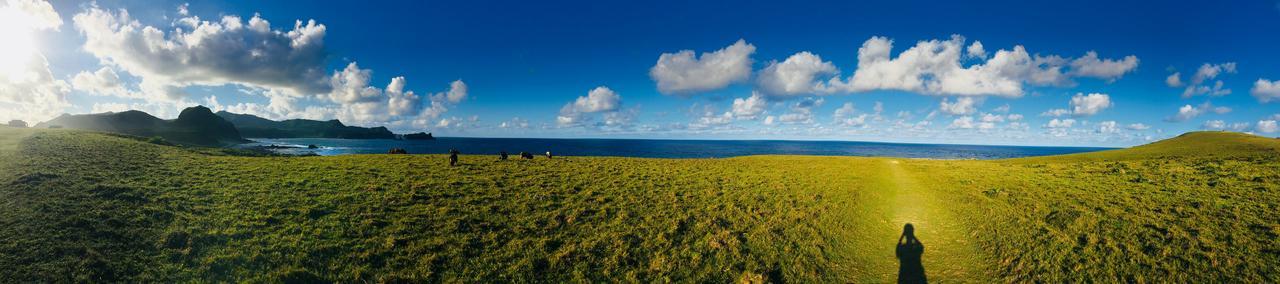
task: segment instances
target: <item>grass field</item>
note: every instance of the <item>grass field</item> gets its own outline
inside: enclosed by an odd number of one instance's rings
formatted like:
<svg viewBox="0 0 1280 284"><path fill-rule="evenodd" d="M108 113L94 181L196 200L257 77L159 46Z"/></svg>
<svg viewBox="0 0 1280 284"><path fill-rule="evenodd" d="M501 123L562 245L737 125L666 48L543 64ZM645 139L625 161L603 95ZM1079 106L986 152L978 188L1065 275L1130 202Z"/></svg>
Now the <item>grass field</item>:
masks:
<svg viewBox="0 0 1280 284"><path fill-rule="evenodd" d="M1207 131L1130 149L1074 155L991 161L954 161L884 158L784 156L757 156L723 159L655 159L588 157L502 161L490 156L462 156L461 166L449 167L443 155L352 155L328 157L247 157L154 144L132 138L69 130L0 129L0 268L0 282L124 281L129 282L243 281L430 282L598 282L605 279L633 282L892 282L898 275L895 243L905 223L913 223L924 246L923 264L930 281L1280 282L1280 140L1240 134Z"/></svg>

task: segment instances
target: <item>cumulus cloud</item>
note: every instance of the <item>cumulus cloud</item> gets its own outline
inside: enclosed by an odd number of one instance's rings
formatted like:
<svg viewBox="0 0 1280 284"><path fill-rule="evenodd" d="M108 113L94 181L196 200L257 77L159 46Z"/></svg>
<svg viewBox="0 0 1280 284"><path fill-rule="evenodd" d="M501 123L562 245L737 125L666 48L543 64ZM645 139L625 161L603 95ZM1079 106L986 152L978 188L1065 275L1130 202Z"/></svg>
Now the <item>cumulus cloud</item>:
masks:
<svg viewBox="0 0 1280 284"><path fill-rule="evenodd" d="M1261 120L1257 122L1255 127L1255 131L1262 133L1274 133L1280 131L1280 127L1278 127L1276 120Z"/></svg>
<svg viewBox="0 0 1280 284"><path fill-rule="evenodd" d="M1112 134L1119 133L1120 129L1119 124L1115 121L1105 121L1098 123L1099 127L1097 131L1098 133L1107 134Z"/></svg>
<svg viewBox="0 0 1280 284"><path fill-rule="evenodd" d="M293 22L292 27L276 28L266 19L256 14L247 20L235 15L225 15L213 20L205 20L186 11L186 4L179 7L181 18L175 19L171 30L145 25L134 19L126 9L108 10L92 4L72 18L76 27L86 40L83 49L106 66L92 73L82 72L72 79L75 89L94 94L139 98L150 102L188 102L185 88L192 86L233 86L247 94L265 96L270 104L242 103L217 107L229 111L250 113L274 119L291 118L326 119L336 118L353 125L385 125L399 129L439 127L439 118L467 97L467 85L460 80L453 81L447 90L436 93L420 94L408 89L407 78L400 76L391 77L385 88L376 88L372 70L362 68L354 61L328 75L326 71L326 59L331 57L324 45L327 27L312 20ZM140 79L137 90L126 87L117 70ZM451 128L469 124L449 123Z"/></svg>
<svg viewBox="0 0 1280 284"><path fill-rule="evenodd" d="M849 127L861 127L866 125L868 114L857 114L857 111L852 102L846 102L840 108L836 109L833 115L833 118L835 125Z"/></svg>
<svg viewBox="0 0 1280 284"><path fill-rule="evenodd" d="M103 67L93 72L81 71L72 78L72 85L75 90L84 92L91 95L110 96L125 98L140 98L143 96L127 87L116 72L112 69L108 67Z"/></svg>
<svg viewBox="0 0 1280 284"><path fill-rule="evenodd" d="M59 14L55 11L50 2L39 0L8 0L5 7L0 9L4 9L3 16L8 17L14 21L5 24L22 25L16 29L37 30L59 30L63 22Z"/></svg>
<svg viewBox="0 0 1280 284"><path fill-rule="evenodd" d="M1047 128L1070 128L1074 126L1077 120L1073 119L1056 119L1056 118L1049 121L1044 127Z"/></svg>
<svg viewBox="0 0 1280 284"><path fill-rule="evenodd" d="M1226 128L1226 123L1222 120L1207 120L1209 121L1205 121L1202 125L1201 128L1205 129L1220 130Z"/></svg>
<svg viewBox="0 0 1280 284"><path fill-rule="evenodd" d="M809 52L800 52L789 57L781 63L772 60L758 75L757 82L758 89L768 95L782 97L809 94L813 93L822 86L816 79L820 76L836 74L837 70L834 64L824 61L818 56Z"/></svg>
<svg viewBox="0 0 1280 284"><path fill-rule="evenodd" d="M753 61L750 57L755 51L756 47L740 39L733 44L722 49L712 52L705 52L695 58L695 52L691 50L684 50L674 53L663 53L659 58L656 64L650 70L649 75L657 84L658 90L665 94L688 94L714 90L726 87L731 83L743 81L749 78Z"/></svg>
<svg viewBox="0 0 1280 284"><path fill-rule="evenodd" d="M749 98L735 98L732 103L732 113L734 117L739 119L754 120L766 111L768 103L764 97L758 93L753 93Z"/></svg>
<svg viewBox="0 0 1280 284"><path fill-rule="evenodd" d="M528 120L518 117L514 117L509 120L500 123L499 128L523 129L529 128L530 124L529 124Z"/></svg>
<svg viewBox="0 0 1280 284"><path fill-rule="evenodd" d="M273 29L267 20L255 14L246 22L240 16L228 15L214 21L206 21L194 16L177 19L173 30L166 32L156 27L144 25L132 18L127 10L110 11L91 5L88 9L74 16L73 20L77 28L86 39L83 49L103 62L142 79L143 91L157 98L179 99L184 96L179 88L193 85L214 86L233 84L292 91L299 94L316 94L329 92L324 66L327 53L324 46L325 26L314 21L295 21L289 31Z"/></svg>
<svg viewBox="0 0 1280 284"><path fill-rule="evenodd" d="M951 101L947 98L945 98L940 102L939 109L942 113L950 115L966 115L974 113L977 109L977 105L981 103L982 100L971 97L958 97L955 101Z"/></svg>
<svg viewBox="0 0 1280 284"><path fill-rule="evenodd" d="M1280 80L1272 81L1261 78L1255 82L1254 85L1250 91L1250 94L1256 98L1259 102L1266 103L1273 101L1280 100Z"/></svg>
<svg viewBox="0 0 1280 284"><path fill-rule="evenodd" d="M1139 62L1136 56L1132 55L1127 56L1120 60L1100 59L1095 51L1090 51L1084 56L1071 61L1071 75L1082 77L1089 77L1113 81L1119 78L1137 68Z"/></svg>
<svg viewBox="0 0 1280 284"><path fill-rule="evenodd" d="M1132 55L1120 60L1101 59L1094 51L1074 60L1054 55L1045 56L1029 54L1023 46L1016 46L1011 50L998 50L983 62L966 66L960 60L965 56L971 57L976 53L985 53L985 49L973 46L964 47L965 39L954 35L950 40L935 40L921 41L894 57L891 52L894 41L884 37L874 37L864 42L858 51L858 65L852 76L843 79L835 76L815 89L827 92L861 92L873 90L900 90L932 95L1021 97L1024 92L1024 84L1043 86L1055 86L1072 85L1072 77L1090 77L1114 81L1137 67L1138 59Z"/></svg>
<svg viewBox="0 0 1280 284"><path fill-rule="evenodd" d="M1172 87L1182 87L1184 84L1181 79L1181 73L1179 72L1175 72L1166 78L1165 82L1167 86Z"/></svg>
<svg viewBox="0 0 1280 284"><path fill-rule="evenodd" d="M50 4L44 1L10 0L0 5L0 25L6 25L0 31L0 38L3 38L6 52L0 54L0 119L19 119L34 123L52 118L64 110L69 104L66 98L71 89L70 85L65 81L55 78L49 68L49 63L37 45L35 35L40 32L57 31L62 24L62 20Z"/></svg>
<svg viewBox="0 0 1280 284"><path fill-rule="evenodd" d="M580 96L572 102L568 103L562 107L557 118L557 123L562 126L571 126L582 125L588 118L588 114L599 113L613 112L618 110L621 104L621 97L614 91L604 86L600 86L589 91L587 96Z"/></svg>
<svg viewBox="0 0 1280 284"><path fill-rule="evenodd" d="M328 107L322 112L333 115L344 121L355 124L386 123L409 123L418 128L432 127L435 121L467 97L468 87L462 80L451 82L448 90L425 96L421 96L410 90L405 90L406 81L404 77L393 77L385 89L372 86L372 70L360 68L357 62L351 62L342 70L334 72L329 79L330 92L324 97L338 106Z"/></svg>
<svg viewBox="0 0 1280 284"><path fill-rule="evenodd" d="M826 100L821 98L815 99L811 98L807 98L793 104L788 112L777 117L778 121L785 124L811 124L815 122L814 120L813 109L822 105Z"/></svg>
<svg viewBox="0 0 1280 284"><path fill-rule="evenodd" d="M1210 102L1206 102L1197 106L1188 105L1189 104L1179 108L1176 115L1167 118L1164 120L1171 122L1182 122L1199 116L1202 114L1210 112L1218 114L1225 114L1231 112L1232 109L1228 107L1214 107Z"/></svg>
<svg viewBox="0 0 1280 284"><path fill-rule="evenodd" d="M1086 95L1082 93L1078 93L1069 100L1069 108L1063 109L1064 108L1051 109L1041 113L1041 116L1058 117L1069 115L1080 117L1090 116L1113 106L1108 94L1092 93Z"/></svg>
<svg viewBox="0 0 1280 284"><path fill-rule="evenodd" d="M987 52L981 42L976 40L966 48L967 55L972 58L984 58L987 56Z"/></svg>
<svg viewBox="0 0 1280 284"><path fill-rule="evenodd" d="M963 116L961 117L955 118L952 122L948 127L950 129L971 129L975 128L974 119L972 116Z"/></svg>
<svg viewBox="0 0 1280 284"><path fill-rule="evenodd" d="M1147 125L1142 123L1132 123L1134 124L1129 124L1124 127L1131 130L1133 130L1138 131L1150 129L1150 126Z"/></svg>
<svg viewBox="0 0 1280 284"><path fill-rule="evenodd" d="M1099 112L1112 106L1109 96L1107 94L1093 93L1086 95L1078 92L1070 101L1070 105L1072 110L1072 114L1076 116L1090 116Z"/></svg>
<svg viewBox="0 0 1280 284"><path fill-rule="evenodd" d="M1186 86L1181 96L1186 99L1197 95L1220 96L1230 94L1231 90L1224 87L1224 82L1220 80L1214 80L1222 74L1236 73L1236 63L1232 62L1216 64L1205 63L1198 68L1196 72L1190 77L1189 81L1185 82ZM1185 84L1179 77L1180 73L1175 73L1166 79L1166 84L1172 87L1177 87Z"/></svg>

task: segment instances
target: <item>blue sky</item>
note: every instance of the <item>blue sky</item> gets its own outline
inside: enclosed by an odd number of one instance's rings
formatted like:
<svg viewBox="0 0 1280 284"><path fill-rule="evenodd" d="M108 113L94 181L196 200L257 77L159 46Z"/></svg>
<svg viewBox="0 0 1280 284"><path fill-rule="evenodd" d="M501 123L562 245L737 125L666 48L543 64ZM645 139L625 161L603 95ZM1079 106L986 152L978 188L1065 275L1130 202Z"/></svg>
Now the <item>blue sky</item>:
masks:
<svg viewBox="0 0 1280 284"><path fill-rule="evenodd" d="M1280 5L1276 1L1200 2L1075 1L1071 2L1009 1L946 3L904 1L779 3L758 1L597 3L560 1L342 2L99 1L95 2L8 0L4 9L24 14L24 30L10 29L5 36L30 38L38 56L9 56L11 74L48 74L0 80L0 119L45 120L59 114L139 109L170 119L182 108L197 104L272 118L339 119L353 125L386 125L399 132L426 131L448 136L855 140L938 143L1127 146L1201 129L1222 129L1276 136L1280 101L1280 57L1274 52L1280 30ZM270 27L253 25L255 15ZM914 47L918 56L902 56ZM17 49L0 52L26 54Z"/></svg>

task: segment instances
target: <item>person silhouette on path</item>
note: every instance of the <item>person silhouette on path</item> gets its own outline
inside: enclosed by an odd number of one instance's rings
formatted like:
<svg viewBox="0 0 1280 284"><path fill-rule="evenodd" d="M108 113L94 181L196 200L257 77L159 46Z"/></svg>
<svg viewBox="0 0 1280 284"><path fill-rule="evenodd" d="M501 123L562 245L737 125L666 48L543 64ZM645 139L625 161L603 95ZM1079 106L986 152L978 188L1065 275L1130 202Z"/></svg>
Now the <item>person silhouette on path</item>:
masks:
<svg viewBox="0 0 1280 284"><path fill-rule="evenodd" d="M927 279L925 273L921 260L924 249L923 244L918 240L914 234L914 226L909 223L904 226L902 234L897 242L896 255L900 263L898 283L927 283Z"/></svg>

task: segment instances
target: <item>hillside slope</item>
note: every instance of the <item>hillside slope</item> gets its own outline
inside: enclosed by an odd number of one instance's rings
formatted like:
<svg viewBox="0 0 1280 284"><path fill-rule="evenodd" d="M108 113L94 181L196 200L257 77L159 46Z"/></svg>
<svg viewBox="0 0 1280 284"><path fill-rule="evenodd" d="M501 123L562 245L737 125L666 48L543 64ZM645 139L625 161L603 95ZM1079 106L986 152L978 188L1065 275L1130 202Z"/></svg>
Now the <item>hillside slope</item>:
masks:
<svg viewBox="0 0 1280 284"><path fill-rule="evenodd" d="M40 128L57 127L100 131L146 137L161 137L172 142L184 144L207 146L220 146L245 142L240 133L233 125L212 113L210 109L202 106L195 106L183 110L175 120L163 120L141 111L110 112L95 114L73 115L65 114L47 122L38 123L35 127Z"/></svg>
<svg viewBox="0 0 1280 284"><path fill-rule="evenodd" d="M1277 282L1280 272L1280 161L1275 140L1225 133L1196 133L1151 146L1101 153L1102 157L1064 156L992 161L955 161L847 157L759 156L724 159L659 159L572 157L498 162L491 156L462 156L461 166L449 167L441 155L354 155L330 157L240 157L201 153L124 138L74 130L0 129L0 201L0 249L0 282L308 282L477 282L510 281L569 282L633 281L722 282L757 280L777 282L892 282L898 270L892 244L906 223L914 223L925 248L922 264L934 282ZM1194 143L1226 153L1232 155L1195 155Z"/></svg>
<svg viewBox="0 0 1280 284"><path fill-rule="evenodd" d="M385 127L376 127L368 128L345 125L337 120L322 121L301 119L292 119L281 121L275 121L248 114L237 114L224 111L220 111L216 114L230 122L246 137L257 138L331 138L354 139L394 139L395 135Z"/></svg>

